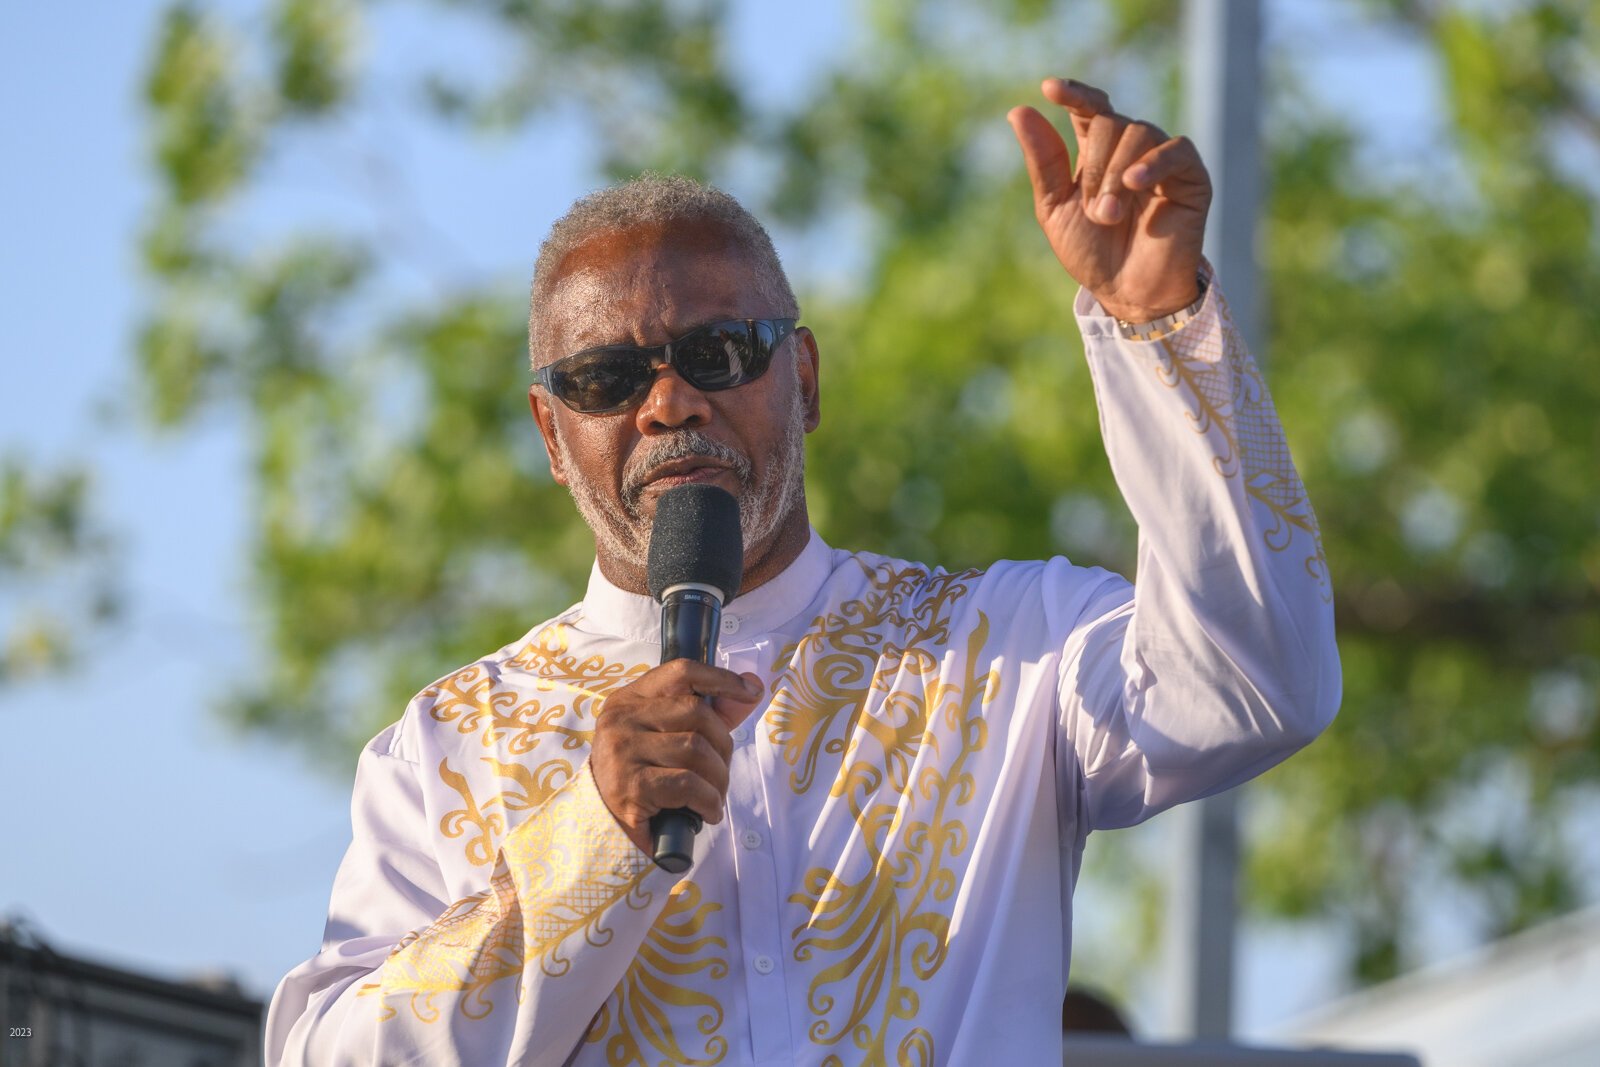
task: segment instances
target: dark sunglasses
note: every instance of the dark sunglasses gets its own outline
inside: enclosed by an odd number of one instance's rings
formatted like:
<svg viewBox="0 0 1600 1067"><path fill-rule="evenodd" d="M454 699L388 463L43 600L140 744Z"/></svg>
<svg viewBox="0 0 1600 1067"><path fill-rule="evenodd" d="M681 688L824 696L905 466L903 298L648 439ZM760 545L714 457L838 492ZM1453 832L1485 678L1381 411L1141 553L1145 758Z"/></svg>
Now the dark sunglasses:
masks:
<svg viewBox="0 0 1600 1067"><path fill-rule="evenodd" d="M688 383L701 391L712 392L733 388L758 379L768 370L773 353L795 328L797 319L746 319L710 323L657 347L615 345L590 348L554 362L536 371L537 382L572 410L587 414L606 414L624 410L641 402L651 389L657 368L669 364Z"/></svg>

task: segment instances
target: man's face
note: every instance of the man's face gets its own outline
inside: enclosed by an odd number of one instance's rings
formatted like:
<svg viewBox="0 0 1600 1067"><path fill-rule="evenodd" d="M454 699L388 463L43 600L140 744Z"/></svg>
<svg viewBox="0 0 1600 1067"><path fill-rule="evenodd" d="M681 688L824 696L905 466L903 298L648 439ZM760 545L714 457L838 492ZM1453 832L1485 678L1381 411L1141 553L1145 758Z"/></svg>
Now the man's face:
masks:
<svg viewBox="0 0 1600 1067"><path fill-rule="evenodd" d="M707 394L688 384L671 367L660 367L647 397L635 408L608 415L586 415L571 410L536 385L529 394L557 482L567 487L594 533L603 571L614 581L642 584L656 503L663 491L687 482L710 482L729 490L740 502L748 570L783 540L805 532L803 439L818 423L816 345L809 331L800 329L779 346L766 373L754 383ZM558 281L551 295L552 346L540 356L546 361L602 344L659 345L712 321L774 317L782 312L761 299L750 259L717 230L644 227L596 234L558 263Z"/></svg>

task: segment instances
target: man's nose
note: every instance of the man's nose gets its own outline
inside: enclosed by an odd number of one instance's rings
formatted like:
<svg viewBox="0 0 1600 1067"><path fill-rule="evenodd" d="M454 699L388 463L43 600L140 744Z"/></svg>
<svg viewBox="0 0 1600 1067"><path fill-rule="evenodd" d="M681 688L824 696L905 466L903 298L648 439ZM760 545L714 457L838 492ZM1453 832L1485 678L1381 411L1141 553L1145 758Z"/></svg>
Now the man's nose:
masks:
<svg viewBox="0 0 1600 1067"><path fill-rule="evenodd" d="M649 392L636 411L637 426L641 433L654 433L686 427L700 427L708 423L712 415L712 408L706 394L683 379L673 367L663 366L658 370Z"/></svg>

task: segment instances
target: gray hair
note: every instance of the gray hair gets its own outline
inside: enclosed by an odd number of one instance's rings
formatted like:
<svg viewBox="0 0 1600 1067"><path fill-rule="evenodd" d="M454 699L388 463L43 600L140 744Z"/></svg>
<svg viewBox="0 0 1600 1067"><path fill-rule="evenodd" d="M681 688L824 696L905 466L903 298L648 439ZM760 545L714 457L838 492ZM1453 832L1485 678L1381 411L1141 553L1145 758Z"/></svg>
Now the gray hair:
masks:
<svg viewBox="0 0 1600 1067"><path fill-rule="evenodd" d="M551 299L559 279L558 266L569 253L596 234L644 225L704 227L723 231L754 261L753 285L778 317L799 317L798 304L770 236L762 224L730 194L687 177L646 172L638 177L581 197L552 227L539 251L532 280L528 328L530 364L539 367L541 350L551 344Z"/></svg>

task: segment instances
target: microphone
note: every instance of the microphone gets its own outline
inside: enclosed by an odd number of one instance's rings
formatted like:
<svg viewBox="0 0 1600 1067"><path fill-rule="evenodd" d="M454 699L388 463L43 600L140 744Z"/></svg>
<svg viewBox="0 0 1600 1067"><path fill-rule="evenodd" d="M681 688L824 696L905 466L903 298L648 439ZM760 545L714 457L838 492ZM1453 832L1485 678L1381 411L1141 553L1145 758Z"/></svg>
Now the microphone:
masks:
<svg viewBox="0 0 1600 1067"><path fill-rule="evenodd" d="M689 482L666 491L659 499L648 550L647 585L650 595L661 603L661 662L685 657L708 664L715 656L722 606L737 594L743 567L743 548L738 501L719 486ZM691 868L693 836L702 828L702 818L690 809L666 809L650 818L654 862L669 873L680 874Z"/></svg>

